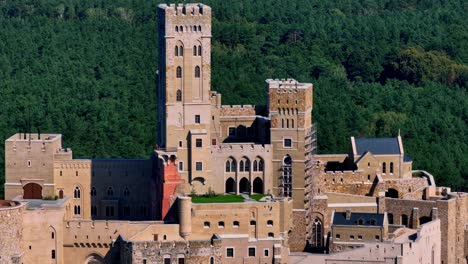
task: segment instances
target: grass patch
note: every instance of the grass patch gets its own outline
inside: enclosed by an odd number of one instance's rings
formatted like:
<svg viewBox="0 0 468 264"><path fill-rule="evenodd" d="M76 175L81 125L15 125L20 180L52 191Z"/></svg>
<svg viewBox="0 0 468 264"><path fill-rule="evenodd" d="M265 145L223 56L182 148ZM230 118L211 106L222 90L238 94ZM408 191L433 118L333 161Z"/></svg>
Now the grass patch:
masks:
<svg viewBox="0 0 468 264"><path fill-rule="evenodd" d="M238 195L214 195L209 196L205 195L191 195L193 204L194 203L231 203L244 202L244 198L242 196Z"/></svg>
<svg viewBox="0 0 468 264"><path fill-rule="evenodd" d="M259 200L262 199L262 198L268 196L272 196L269 194L253 194L249 197L257 201L261 201Z"/></svg>

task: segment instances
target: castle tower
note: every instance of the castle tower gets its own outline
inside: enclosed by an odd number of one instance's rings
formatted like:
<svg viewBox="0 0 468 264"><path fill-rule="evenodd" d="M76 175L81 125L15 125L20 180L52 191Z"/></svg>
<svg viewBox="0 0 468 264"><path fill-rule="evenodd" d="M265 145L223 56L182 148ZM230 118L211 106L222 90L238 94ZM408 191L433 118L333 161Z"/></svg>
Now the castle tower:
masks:
<svg viewBox="0 0 468 264"><path fill-rule="evenodd" d="M313 131L312 124L312 98L313 86L309 83L300 83L293 79L281 80L272 80L270 79L266 81L266 88L269 95L269 114L271 121L271 142L274 150L272 163L274 175L273 176L273 184L276 195L284 197L292 197L294 201L294 209L304 209L306 168L306 163L310 162L310 138Z"/></svg>
<svg viewBox="0 0 468 264"><path fill-rule="evenodd" d="M211 8L202 4L195 4L171 5L161 4L158 9L159 39L159 73L158 96L158 143L160 147L173 152L177 152L177 165L182 178L185 182L190 184L193 178L206 179L211 172L210 163L211 158L209 141L211 117L210 87L211 61L210 57L211 47Z"/></svg>

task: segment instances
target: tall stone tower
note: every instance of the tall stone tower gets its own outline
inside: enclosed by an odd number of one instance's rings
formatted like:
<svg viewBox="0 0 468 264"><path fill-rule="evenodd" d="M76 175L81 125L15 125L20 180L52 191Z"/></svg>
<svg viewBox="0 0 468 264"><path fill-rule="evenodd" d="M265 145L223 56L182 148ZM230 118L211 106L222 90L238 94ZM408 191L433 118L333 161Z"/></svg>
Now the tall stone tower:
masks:
<svg viewBox="0 0 468 264"><path fill-rule="evenodd" d="M274 150L272 163L273 169L273 185L277 196L292 197L294 201L294 209L304 209L305 191L306 165L310 162L312 149L311 138L313 133L312 118L312 98L313 86L309 83L300 83L293 79L281 80L270 80L266 80L266 88L269 95L269 114L271 121L271 142Z"/></svg>
<svg viewBox="0 0 468 264"><path fill-rule="evenodd" d="M211 74L211 8L202 4L188 4L172 5L160 4L158 8L159 42L159 73L158 96L158 142L159 146L169 152L176 152L178 168L182 178L187 183L191 183L192 179L197 178L206 179L211 172L211 161L209 138L210 134L211 110L210 96Z"/></svg>

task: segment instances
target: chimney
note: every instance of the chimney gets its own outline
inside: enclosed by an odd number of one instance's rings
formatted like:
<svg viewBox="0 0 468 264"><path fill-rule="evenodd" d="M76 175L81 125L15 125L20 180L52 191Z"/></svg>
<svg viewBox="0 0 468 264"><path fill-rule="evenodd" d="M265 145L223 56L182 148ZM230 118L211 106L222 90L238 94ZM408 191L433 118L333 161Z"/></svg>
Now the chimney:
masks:
<svg viewBox="0 0 468 264"><path fill-rule="evenodd" d="M346 220L350 220L351 216L351 210L350 209L346 209Z"/></svg>

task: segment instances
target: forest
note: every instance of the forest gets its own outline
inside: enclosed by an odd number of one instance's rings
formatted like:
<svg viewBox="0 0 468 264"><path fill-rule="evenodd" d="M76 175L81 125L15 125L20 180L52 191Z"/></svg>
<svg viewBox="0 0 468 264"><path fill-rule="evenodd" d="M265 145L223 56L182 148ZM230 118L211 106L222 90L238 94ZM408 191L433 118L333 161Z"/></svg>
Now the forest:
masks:
<svg viewBox="0 0 468 264"><path fill-rule="evenodd" d="M383 137L396 136L401 130L406 152L413 160L413 168L427 170L435 176L438 185L450 186L454 190L468 190L468 25L466 21L467 0L242 0L234 1L200 0L213 8L212 73L212 89L223 93L224 104L265 104L264 80L268 78L294 78L302 82L314 82L314 99L313 122L318 124L318 153L345 153L349 150L349 136ZM156 8L163 1L149 0L0 0L0 152L0 184L4 182L4 140L16 132L60 133L64 135L64 146L72 148L76 157L89 158L148 157L156 141L156 113L157 29Z"/></svg>

